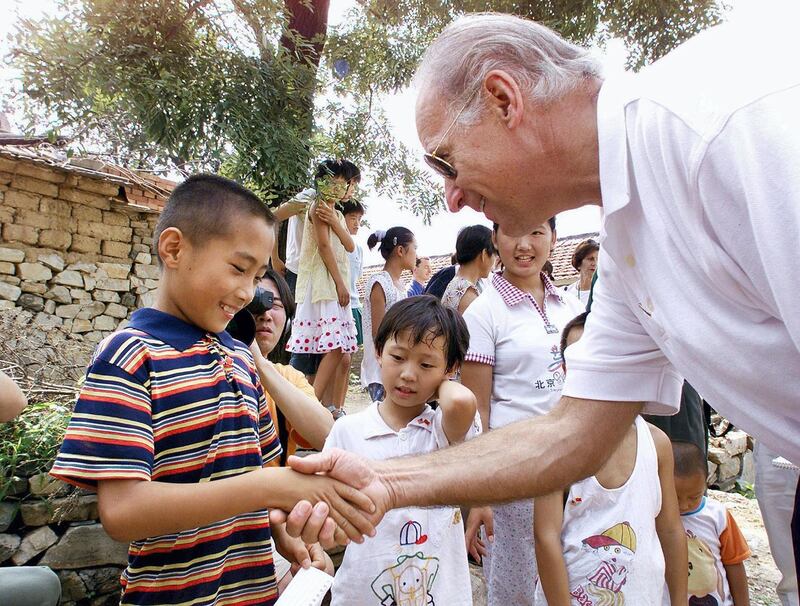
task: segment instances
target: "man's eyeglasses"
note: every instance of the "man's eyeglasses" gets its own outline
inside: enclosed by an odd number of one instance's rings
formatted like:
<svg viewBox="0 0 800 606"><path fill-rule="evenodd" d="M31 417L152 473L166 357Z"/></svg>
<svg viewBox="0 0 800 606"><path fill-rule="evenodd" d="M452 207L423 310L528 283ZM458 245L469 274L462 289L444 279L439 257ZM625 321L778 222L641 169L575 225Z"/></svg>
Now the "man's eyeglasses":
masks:
<svg viewBox="0 0 800 606"><path fill-rule="evenodd" d="M458 174L457 170L447 161L436 155L438 150L442 143L453 128L464 111L475 96L479 89L475 89L470 95L449 126L446 130L433 152L424 154L424 159L431 168L446 179L455 179Z"/></svg>

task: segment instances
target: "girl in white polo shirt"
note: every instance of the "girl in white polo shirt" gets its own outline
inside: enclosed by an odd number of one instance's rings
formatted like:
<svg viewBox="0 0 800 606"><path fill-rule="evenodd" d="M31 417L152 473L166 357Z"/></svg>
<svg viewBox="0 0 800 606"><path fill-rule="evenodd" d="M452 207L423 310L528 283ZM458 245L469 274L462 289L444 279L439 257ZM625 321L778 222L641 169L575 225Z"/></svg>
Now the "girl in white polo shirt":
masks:
<svg viewBox="0 0 800 606"><path fill-rule="evenodd" d="M521 420L547 413L559 399L564 377L561 365L560 332L569 320L584 310L578 299L557 289L541 270L556 242L555 217L519 238L506 235L500 227L494 226L494 242L503 265L502 271L492 277L492 284L470 306L463 315L470 332L470 344L461 376L462 383L475 393L484 432ZM472 557L484 556L484 571L487 579L490 605L533 605L537 577L532 528L533 502L529 499L492 507L476 508L470 512L467 528L467 540ZM489 554L485 543L476 537L481 524L485 527L484 533L494 537Z"/></svg>

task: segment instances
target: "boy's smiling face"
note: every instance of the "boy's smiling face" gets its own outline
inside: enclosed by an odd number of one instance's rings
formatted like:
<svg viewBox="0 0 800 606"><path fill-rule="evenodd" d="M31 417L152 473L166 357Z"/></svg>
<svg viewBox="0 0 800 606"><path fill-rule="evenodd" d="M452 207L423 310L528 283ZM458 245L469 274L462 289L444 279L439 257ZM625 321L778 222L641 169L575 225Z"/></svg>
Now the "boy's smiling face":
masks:
<svg viewBox="0 0 800 606"><path fill-rule="evenodd" d="M256 285L266 270L274 239L274 228L262 219L242 214L231 218L229 234L191 243L177 228L169 228L163 232L159 241L159 254L163 262L164 272L155 307L204 330L216 333L223 331L235 314L252 300Z"/></svg>
<svg viewBox="0 0 800 606"><path fill-rule="evenodd" d="M386 390L386 402L404 408L421 407L430 400L440 385L450 374L446 368L445 339L442 335L432 340L427 339L412 345L407 332L403 332L387 339L379 359L382 383Z"/></svg>

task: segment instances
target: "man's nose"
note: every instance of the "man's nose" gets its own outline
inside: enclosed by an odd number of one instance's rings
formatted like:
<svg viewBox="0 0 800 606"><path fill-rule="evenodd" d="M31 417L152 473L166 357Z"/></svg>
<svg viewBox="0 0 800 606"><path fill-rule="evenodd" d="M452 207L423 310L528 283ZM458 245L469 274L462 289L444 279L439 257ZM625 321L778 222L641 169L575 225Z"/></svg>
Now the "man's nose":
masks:
<svg viewBox="0 0 800 606"><path fill-rule="evenodd" d="M454 213L460 211L465 204L465 199L464 192L460 187L456 186L453 180L449 179L445 179L445 199L449 211Z"/></svg>

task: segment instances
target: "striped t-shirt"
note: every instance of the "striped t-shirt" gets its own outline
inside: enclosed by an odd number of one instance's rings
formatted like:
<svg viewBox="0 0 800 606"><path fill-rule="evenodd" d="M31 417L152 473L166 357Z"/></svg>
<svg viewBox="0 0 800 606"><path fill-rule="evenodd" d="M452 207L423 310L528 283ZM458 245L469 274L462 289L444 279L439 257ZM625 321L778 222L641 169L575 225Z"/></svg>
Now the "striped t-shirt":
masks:
<svg viewBox="0 0 800 606"><path fill-rule="evenodd" d="M280 445L249 350L226 333L212 334L153 308L135 311L128 326L101 341L90 364L61 448L50 474L81 487L95 488L99 480L124 479L178 483L196 483L221 479L258 469L280 454ZM131 542L128 563L121 579L124 590L121 604L153 605L182 604L197 606L238 604L272 605L277 597L268 511L262 510L221 520L208 526Z"/></svg>

